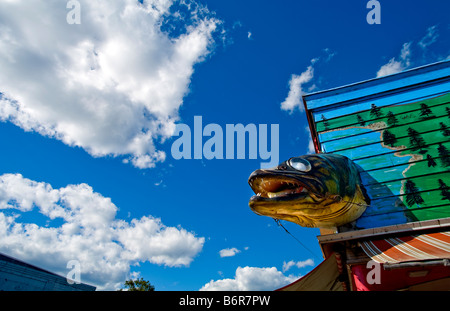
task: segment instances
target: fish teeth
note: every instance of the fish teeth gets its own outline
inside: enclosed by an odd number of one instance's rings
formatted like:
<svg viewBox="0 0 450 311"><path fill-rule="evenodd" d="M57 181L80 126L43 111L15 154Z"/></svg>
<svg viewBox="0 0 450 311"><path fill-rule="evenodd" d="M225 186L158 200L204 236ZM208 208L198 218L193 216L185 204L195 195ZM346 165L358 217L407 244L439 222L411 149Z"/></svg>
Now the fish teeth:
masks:
<svg viewBox="0 0 450 311"><path fill-rule="evenodd" d="M275 193L269 192L268 195L269 198L273 198L277 196L277 193Z"/></svg>

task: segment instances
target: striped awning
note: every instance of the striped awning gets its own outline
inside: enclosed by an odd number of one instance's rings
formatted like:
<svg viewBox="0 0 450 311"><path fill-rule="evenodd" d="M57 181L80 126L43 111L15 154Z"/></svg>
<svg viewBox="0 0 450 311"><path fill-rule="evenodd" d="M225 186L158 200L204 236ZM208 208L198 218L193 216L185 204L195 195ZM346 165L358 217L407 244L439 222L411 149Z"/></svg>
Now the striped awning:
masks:
<svg viewBox="0 0 450 311"><path fill-rule="evenodd" d="M366 254L373 260L379 263L387 263L391 264L395 263L415 261L433 260L450 258L450 231L445 232L422 234L399 237L393 237L384 239L367 241L360 242L360 245Z"/></svg>

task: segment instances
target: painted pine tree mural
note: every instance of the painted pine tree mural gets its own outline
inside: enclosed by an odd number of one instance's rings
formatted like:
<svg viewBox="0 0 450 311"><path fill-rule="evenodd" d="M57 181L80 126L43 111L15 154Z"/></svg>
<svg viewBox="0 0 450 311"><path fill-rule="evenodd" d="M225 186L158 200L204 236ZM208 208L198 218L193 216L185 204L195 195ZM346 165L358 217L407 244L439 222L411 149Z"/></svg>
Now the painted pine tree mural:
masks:
<svg viewBox="0 0 450 311"><path fill-rule="evenodd" d="M413 128L409 127L407 130L408 135L410 140L410 144L413 150L420 150L422 154L423 153L423 149L426 145L425 141L421 135L415 130Z"/></svg>
<svg viewBox="0 0 450 311"><path fill-rule="evenodd" d="M430 109L427 104L423 103L421 105L420 111L421 109L420 114L420 116L428 118L429 116L430 118L432 114L433 114L431 110Z"/></svg>
<svg viewBox="0 0 450 311"><path fill-rule="evenodd" d="M434 160L432 156L429 154L427 154L427 161L428 167L435 167L437 164Z"/></svg>
<svg viewBox="0 0 450 311"><path fill-rule="evenodd" d="M359 125L364 126L366 125L366 123L362 117L358 114L357 113L357 118Z"/></svg>
<svg viewBox="0 0 450 311"><path fill-rule="evenodd" d="M450 166L450 157L448 149L441 143L440 143L438 148L438 152L440 157L440 161L441 161L443 167L447 167Z"/></svg>
<svg viewBox="0 0 450 311"><path fill-rule="evenodd" d="M384 130L383 133L383 140L385 145L389 145L389 146L393 147L394 145L397 141L396 136L387 130Z"/></svg>
<svg viewBox="0 0 450 311"><path fill-rule="evenodd" d="M388 119L387 117L387 124L390 126L394 126L398 123L398 119L395 116L392 111L389 111L387 115Z"/></svg>
<svg viewBox="0 0 450 311"><path fill-rule="evenodd" d="M439 188L441 191L442 200L450 200L450 195L449 188L442 179L438 179L439 184Z"/></svg>
<svg viewBox="0 0 450 311"><path fill-rule="evenodd" d="M380 109L380 108L375 105L376 104L371 104L371 108L370 113L371 117L373 117L377 118L382 116L383 114Z"/></svg>
<svg viewBox="0 0 450 311"><path fill-rule="evenodd" d="M325 150L347 156L362 168L365 188L372 197L371 205L367 209L367 214L357 222L362 229L369 223L365 220L373 219L387 225L395 216L399 223L435 219L443 216L450 217L450 154L450 93L443 96L403 104L387 103L382 104L367 102L357 107L361 109L342 112L342 116L323 111L318 112L317 125L319 136Z"/></svg>
<svg viewBox="0 0 450 311"><path fill-rule="evenodd" d="M323 124L325 128L325 130L328 130L329 125L328 121L323 114L321 117L323 121Z"/></svg>
<svg viewBox="0 0 450 311"><path fill-rule="evenodd" d="M450 130L447 125L442 122L440 122L440 129L443 135L447 137L448 136L450 136Z"/></svg>
<svg viewBox="0 0 450 311"><path fill-rule="evenodd" d="M406 197L406 202L409 207L413 206L415 204L419 205L423 203L424 203L424 201L418 189L413 181L409 180L407 180L405 185L406 191L405 189Z"/></svg>

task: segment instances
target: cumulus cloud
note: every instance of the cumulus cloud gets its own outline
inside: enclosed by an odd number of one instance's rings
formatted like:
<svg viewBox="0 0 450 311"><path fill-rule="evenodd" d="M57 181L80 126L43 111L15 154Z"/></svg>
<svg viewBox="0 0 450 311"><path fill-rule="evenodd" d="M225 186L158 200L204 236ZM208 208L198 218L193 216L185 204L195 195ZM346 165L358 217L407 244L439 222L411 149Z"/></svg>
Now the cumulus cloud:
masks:
<svg viewBox="0 0 450 311"><path fill-rule="evenodd" d="M301 101L302 93L303 95L302 85L311 81L314 75L314 70L312 65L309 65L306 70L299 75L293 74L289 82L289 91L288 95L285 100L281 104L281 109L287 111L291 114L297 107L301 111L305 110Z"/></svg>
<svg viewBox="0 0 450 311"><path fill-rule="evenodd" d="M189 266L197 254L202 250L205 239L183 229L165 226L160 219L148 215L138 219L133 219L129 222L116 218L117 208L110 199L95 192L88 184L70 185L54 190L50 184L28 179L19 174L5 174L0 177L0 252L37 265L64 276L70 271L66 270L68 261L77 260L81 265L81 281L98 286L98 289L115 289L124 281L130 271L130 266L145 262L172 267ZM46 224L26 223L20 219L28 213L37 211L46 220ZM59 225L53 225L52 221L57 221Z"/></svg>
<svg viewBox="0 0 450 311"><path fill-rule="evenodd" d="M247 266L245 267L238 267L235 273L235 277L231 279L212 280L201 288L200 291L269 291L277 289L287 285L298 279L298 276L286 276L275 267L265 268L251 267Z"/></svg>
<svg viewBox="0 0 450 311"><path fill-rule="evenodd" d="M288 262L283 262L283 266L282 269L283 273L287 271L291 268L295 266L298 268L303 268L309 266L314 266L314 262L312 259L308 259L304 261L300 261L296 262L292 260Z"/></svg>
<svg viewBox="0 0 450 311"><path fill-rule="evenodd" d="M241 251L236 248L226 248L228 249L223 249L219 251L220 258L221 257L232 257L236 255L237 253L241 253L239 252Z"/></svg>
<svg viewBox="0 0 450 311"><path fill-rule="evenodd" d="M312 81L314 77L314 67L317 62L321 61L327 63L337 54L327 47L322 51L324 55L311 59L310 64L305 71L303 71L300 75L292 74L289 83L289 91L287 96L281 104L281 109L293 114L294 109L304 110L302 99L302 95L304 94L304 85ZM306 90L308 92L314 91L319 87L315 84L309 86Z"/></svg>
<svg viewBox="0 0 450 311"><path fill-rule="evenodd" d="M178 110L188 92L195 65L204 60L211 50L214 42L213 34L220 23L208 10L192 1L160 0L148 0L140 2L135 0L80 0L81 24L68 24L65 16L71 11L56 1L35 0L31 1L0 1L0 120L11 122L27 131L35 131L42 135L60 140L68 145L81 147L94 157L117 156L139 168L148 168L165 159L165 153L156 149L155 142L163 141L173 134L178 116Z"/></svg>
<svg viewBox="0 0 450 311"><path fill-rule="evenodd" d="M411 61L411 42L403 44L403 45L399 56L397 60L395 57L390 59L388 63L384 64L378 71L377 73L377 77L380 77L400 72L410 67Z"/></svg>
<svg viewBox="0 0 450 311"><path fill-rule="evenodd" d="M402 48L398 57L391 58L387 63L381 66L377 73L377 77L385 76L403 71L411 67L412 63L411 59L413 47L420 47L415 49L414 48L415 62L424 63L428 63L445 59L445 56L433 53L429 48L433 43L437 42L439 37L439 33L437 25L435 25L428 28L425 35L419 40L417 44L413 44L413 42L408 42L403 44Z"/></svg>

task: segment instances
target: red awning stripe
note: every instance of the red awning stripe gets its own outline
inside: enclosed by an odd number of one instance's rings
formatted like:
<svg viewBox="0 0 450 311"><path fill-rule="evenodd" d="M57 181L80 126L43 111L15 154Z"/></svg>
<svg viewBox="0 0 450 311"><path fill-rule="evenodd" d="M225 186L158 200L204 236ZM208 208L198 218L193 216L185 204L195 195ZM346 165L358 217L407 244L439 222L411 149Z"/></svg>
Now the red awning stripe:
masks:
<svg viewBox="0 0 450 311"><path fill-rule="evenodd" d="M404 237L396 237L379 240L366 241L359 243L367 255L377 262L382 263L394 263L410 261L431 260L435 259L450 258L450 232L444 232L440 233L434 233L408 236Z"/></svg>
<svg viewBox="0 0 450 311"><path fill-rule="evenodd" d="M440 233L433 235L428 235L416 236L417 239L425 243L432 244L433 246L445 251L449 251L449 243L450 233L444 234L438 234Z"/></svg>
<svg viewBox="0 0 450 311"><path fill-rule="evenodd" d="M430 249L426 243L422 243L426 245L420 245L419 241L412 237L410 240L405 241L401 239L393 238L387 240L390 241L391 245L395 247L395 249L410 257L411 257L410 261L411 260L418 259L436 259L440 258L434 255L434 249ZM400 261L405 261L404 259Z"/></svg>
<svg viewBox="0 0 450 311"><path fill-rule="evenodd" d="M390 257L376 246L372 241L366 241L368 242L363 242L362 241L361 246L368 256L372 258L374 261L382 263L385 262L397 262L396 260Z"/></svg>

